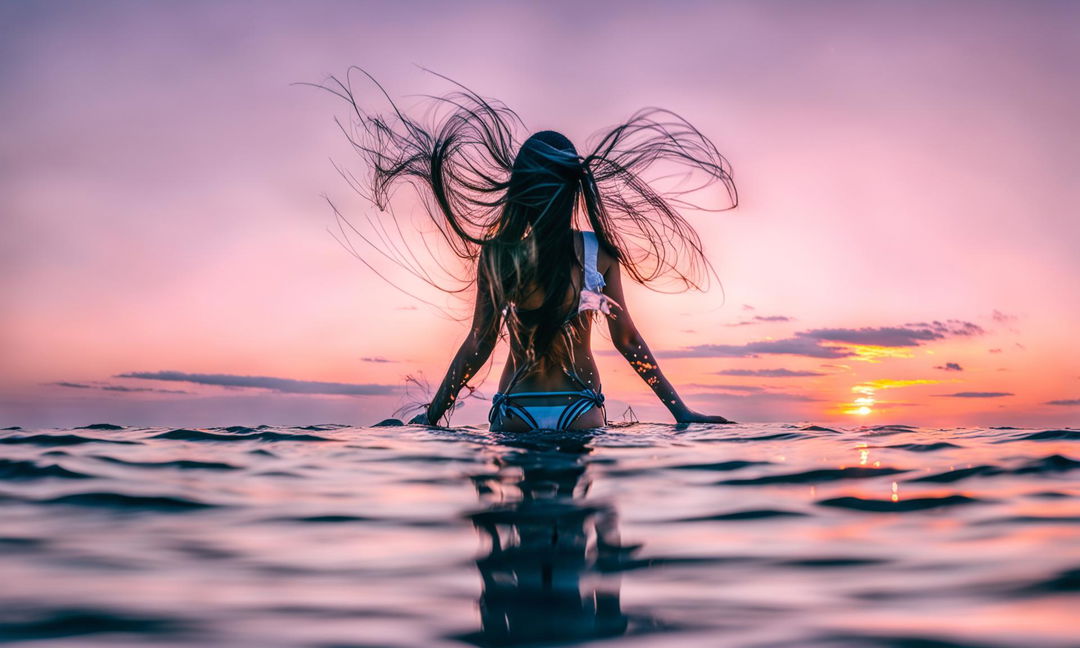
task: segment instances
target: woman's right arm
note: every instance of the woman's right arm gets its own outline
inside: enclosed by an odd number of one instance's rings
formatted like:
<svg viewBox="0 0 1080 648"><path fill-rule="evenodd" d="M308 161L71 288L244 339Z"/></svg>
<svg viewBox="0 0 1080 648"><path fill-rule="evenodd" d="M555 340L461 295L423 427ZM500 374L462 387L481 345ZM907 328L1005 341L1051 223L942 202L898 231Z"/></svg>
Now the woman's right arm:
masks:
<svg viewBox="0 0 1080 648"><path fill-rule="evenodd" d="M698 422L721 423L733 423L723 417L700 414L689 409L678 394L675 388L664 375L651 351L633 322L624 297L619 261L613 259L608 270L604 273L606 285L603 292L617 304L612 310L608 320L610 336L616 348L640 377L646 382L676 420L681 423Z"/></svg>
<svg viewBox="0 0 1080 648"><path fill-rule="evenodd" d="M459 348L431 402L425 410L413 418L410 423L436 425L446 412L454 406L460 392L487 361L496 345L501 323L498 307L492 302L489 286L489 279L486 272L486 249L481 251L478 263L476 296L472 323L469 334Z"/></svg>

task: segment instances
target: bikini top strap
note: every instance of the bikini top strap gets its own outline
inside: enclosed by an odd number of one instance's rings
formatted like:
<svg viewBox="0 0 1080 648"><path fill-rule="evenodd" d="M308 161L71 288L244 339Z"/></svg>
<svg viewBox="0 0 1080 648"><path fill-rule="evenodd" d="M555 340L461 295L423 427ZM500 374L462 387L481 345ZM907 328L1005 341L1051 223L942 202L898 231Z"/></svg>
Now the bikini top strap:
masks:
<svg viewBox="0 0 1080 648"><path fill-rule="evenodd" d="M603 276L598 270L598 240L595 233L591 231L582 231L583 243L584 283L583 289L591 291L598 292L606 285Z"/></svg>

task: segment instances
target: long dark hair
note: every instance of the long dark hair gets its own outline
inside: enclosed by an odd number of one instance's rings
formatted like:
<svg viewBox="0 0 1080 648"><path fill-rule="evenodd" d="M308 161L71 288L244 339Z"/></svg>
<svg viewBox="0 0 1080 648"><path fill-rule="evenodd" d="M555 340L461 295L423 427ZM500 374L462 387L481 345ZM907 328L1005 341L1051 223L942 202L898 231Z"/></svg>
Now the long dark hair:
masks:
<svg viewBox="0 0 1080 648"><path fill-rule="evenodd" d="M500 330L504 320L530 356L542 357L558 337L567 314L566 300L576 259L572 236L578 214L596 234L600 246L618 261L633 280L654 288L703 289L714 272L702 250L701 238L677 210L704 207L687 202L683 197L718 181L726 189L729 205L715 211L734 208L738 201L730 165L709 139L676 113L657 108L641 109L626 121L600 134L588 154L581 156L567 137L551 130L534 133L518 146L520 132L526 130L519 116L498 100L486 99L462 85L436 74L458 88L445 96L428 97L429 109L421 119L406 115L370 73L352 66L343 78L333 76L317 86L346 100L352 113L348 122L336 121L352 147L368 167L364 181L342 170L354 189L386 213L395 189L401 184L412 184L423 201L427 215L449 249L475 271L456 288L437 286L452 293L480 285L500 315L488 325ZM362 109L351 84L354 70L367 77L391 108L386 115ZM416 264L416 256L364 238L383 255L397 258L413 274L431 282L431 275ZM531 313L532 326L519 327L513 305L534 291L544 295L543 304Z"/></svg>

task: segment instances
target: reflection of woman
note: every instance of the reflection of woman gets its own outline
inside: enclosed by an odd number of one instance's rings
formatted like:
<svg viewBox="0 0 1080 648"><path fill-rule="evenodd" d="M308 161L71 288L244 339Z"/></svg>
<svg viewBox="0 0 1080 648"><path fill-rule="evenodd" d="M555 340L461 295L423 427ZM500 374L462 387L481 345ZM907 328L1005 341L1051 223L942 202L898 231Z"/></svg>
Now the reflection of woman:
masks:
<svg viewBox="0 0 1080 648"><path fill-rule="evenodd" d="M737 201L727 162L708 139L677 115L660 110L642 111L604 135L591 153L582 157L568 138L554 131L536 132L517 147L513 127L521 122L511 110L466 90L435 100L435 125L428 127L394 109L390 119L364 112L357 105L347 83L330 88L351 102L357 121L351 141L371 168L370 199L385 207L394 188L403 181L419 188L431 219L451 249L475 267L476 300L472 327L429 406L411 422L435 424L451 409L461 390L489 358L505 324L511 351L489 414L492 430L586 429L606 423L600 380L590 347L591 313L606 313L612 342L679 422L729 422L723 418L690 411L663 373L632 319L622 291L623 273L644 284L671 277L684 288L699 287L710 268L695 230L676 212L682 192L655 190L642 174L657 165L661 173L684 172L684 180L702 179L699 187L720 180L734 205Z"/></svg>
<svg viewBox="0 0 1080 648"><path fill-rule="evenodd" d="M469 517L490 541L490 551L476 562L484 583L479 603L482 631L466 639L479 645L514 645L585 640L620 635L627 630L627 618L621 611L617 570L604 574L596 568L599 563L613 568L626 550L619 546L614 509L601 505L586 505L576 499L589 489L582 457L588 450L580 446L576 449L534 450L502 455L497 475L474 478L482 498L494 497L502 499Z"/></svg>

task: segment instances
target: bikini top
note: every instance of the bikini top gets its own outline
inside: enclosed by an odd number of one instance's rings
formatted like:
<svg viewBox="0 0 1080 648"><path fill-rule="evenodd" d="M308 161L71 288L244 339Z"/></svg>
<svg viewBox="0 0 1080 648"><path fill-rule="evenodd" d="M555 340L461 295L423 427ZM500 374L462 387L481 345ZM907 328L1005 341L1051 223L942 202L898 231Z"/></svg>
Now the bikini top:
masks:
<svg viewBox="0 0 1080 648"><path fill-rule="evenodd" d="M568 323L581 313L592 310L598 311L605 314L610 314L613 301L602 292L606 284L602 274L598 269L598 257L599 243L594 231L581 231L583 246L583 285L578 297L577 308L568 315L566 323ZM527 315L535 309L521 309L511 306L520 315Z"/></svg>

